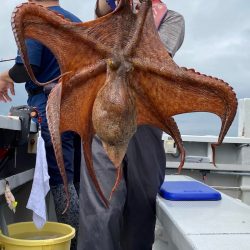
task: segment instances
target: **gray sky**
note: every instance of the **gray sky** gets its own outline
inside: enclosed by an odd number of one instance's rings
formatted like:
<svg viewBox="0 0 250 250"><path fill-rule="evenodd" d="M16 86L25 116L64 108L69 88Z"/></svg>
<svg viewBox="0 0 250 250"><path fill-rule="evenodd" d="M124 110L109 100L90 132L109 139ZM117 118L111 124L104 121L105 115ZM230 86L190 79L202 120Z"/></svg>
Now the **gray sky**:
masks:
<svg viewBox="0 0 250 250"><path fill-rule="evenodd" d="M193 68L205 74L215 76L224 80L233 87L237 94L238 98L245 98L250 97L250 87L249 83L250 75L250 0L213 0L209 1L201 0L165 0L169 8L177 11L184 16L186 24L186 36L182 47L176 55L175 60L179 66L184 66L189 68ZM202 135L213 134L217 135L220 128L220 119L211 114L198 113L175 116L182 134L197 134ZM13 0L2 0L0 12L0 58L6 58L15 56L16 52L16 48L10 24L11 13L16 5L25 1ZM93 9L95 4L95 0L61 0L61 6L71 11L85 21L93 19ZM0 103L0 114L7 114L11 105L18 105L25 104L27 97L22 84L16 87L16 95L11 104L4 104ZM237 120L230 130L228 135L237 135ZM0 63L0 71L5 70L12 66L12 63Z"/></svg>

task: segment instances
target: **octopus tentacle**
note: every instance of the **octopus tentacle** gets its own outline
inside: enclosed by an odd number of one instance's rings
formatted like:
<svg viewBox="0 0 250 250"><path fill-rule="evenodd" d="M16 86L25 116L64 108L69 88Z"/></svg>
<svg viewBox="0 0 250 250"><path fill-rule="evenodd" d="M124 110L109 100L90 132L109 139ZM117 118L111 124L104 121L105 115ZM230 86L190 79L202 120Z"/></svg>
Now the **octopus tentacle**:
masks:
<svg viewBox="0 0 250 250"><path fill-rule="evenodd" d="M73 75L73 73L86 64L85 60L82 60L81 52L85 50L86 57L89 57L88 63L93 64L112 49L106 45L109 38L105 37L106 41L98 42L94 34L98 31L98 22L94 21L85 24L81 23L75 23L71 22L50 10L37 4L27 3L23 3L14 10L12 14L12 29L22 58L27 71L33 82L38 85L43 86L57 80L58 79L67 74ZM41 83L37 81L30 66L25 41L26 38L30 38L35 39L48 47L55 56L59 64L62 75L45 83ZM62 51L66 51L75 56L71 60L67 60L67 53L62 53ZM74 46L73 47L69 41L74 42ZM102 53L102 56L97 55Z"/></svg>
<svg viewBox="0 0 250 250"><path fill-rule="evenodd" d="M101 61L94 66L90 66L86 69L79 72L73 77L63 84L62 92L61 107L60 111L61 119L59 124L61 133L65 131L74 131L78 133L81 137L83 142L83 151L85 158L86 165L88 172L95 187L105 205L108 206L108 202L103 192L96 175L93 167L91 146L92 142L92 136L94 135L94 131L92 121L92 112L94 100L97 93L102 86L105 78L106 61ZM95 90L95 95L87 96L91 89L93 94ZM72 102L74 104L75 112L72 108ZM96 80L96 84L92 85L94 80ZM85 99L80 97L85 96Z"/></svg>
<svg viewBox="0 0 250 250"><path fill-rule="evenodd" d="M154 126L159 128L171 136L174 140L180 153L180 156L181 160L178 169L179 174L185 162L185 150L183 144L183 143L180 132L177 125L175 121L172 117L165 117L164 114L160 114L158 113L156 108L149 103L149 100L147 100L137 97L137 124L140 125L149 125Z"/></svg>
<svg viewBox="0 0 250 250"><path fill-rule="evenodd" d="M109 202L103 193L101 188L100 187L95 174L94 172L92 154L91 147L92 143L93 133L90 132L88 138L84 138L83 147L83 149L86 165L91 178L93 181L96 189L101 198L104 203L106 207L109 207Z"/></svg>
<svg viewBox="0 0 250 250"><path fill-rule="evenodd" d="M129 57L133 52L135 49L137 44L140 39L140 35L142 31L144 26L143 25L145 21L147 15L147 11L149 6L146 4L142 4L140 11L140 15L138 16L135 24L135 28L131 38L129 42L124 49L124 55L125 57ZM127 1L128 8L131 13L132 13L131 8L128 2Z"/></svg>
<svg viewBox="0 0 250 250"><path fill-rule="evenodd" d="M113 11L112 15L114 15L114 13L121 12L119 11L124 12L124 7L126 7L126 11L129 12L130 12L130 8L126 0L121 0L123 1L119 1L118 5L114 11ZM124 48L122 48L123 42L123 36L117 36L116 40L114 44L114 51L120 51ZM124 16L120 15L118 15L119 21L117 23L117 28L118 30L122 30L124 29L122 19L123 21Z"/></svg>
<svg viewBox="0 0 250 250"><path fill-rule="evenodd" d="M59 169L60 172L63 180L65 193L66 193L66 206L63 212L63 214L66 212L69 206L69 197L68 184L67 177L65 169L63 156L62 149L61 135L59 130L60 114L61 95L62 85L61 83L58 83L52 91L48 99L46 110L48 122L48 125L55 154L55 155Z"/></svg>
<svg viewBox="0 0 250 250"><path fill-rule="evenodd" d="M219 94L223 97L224 94L224 99L226 103L231 105L227 105L227 107L224 113L220 116L222 123L220 132L217 143L215 143L211 144L213 156L213 163L215 166L215 148L221 144L232 123L236 113L238 104L236 95L231 86L226 82L225 82L221 79L220 79L210 76L205 75L195 71L196 70L190 69L182 68L190 74L195 76L195 78L199 77L200 78L204 81L209 81L212 83L216 83L217 88L212 88L212 92L213 91L217 92L218 96Z"/></svg>
<svg viewBox="0 0 250 250"><path fill-rule="evenodd" d="M174 119L175 118L170 117L165 119L166 127L167 127L169 132L165 132L168 133L173 138L176 144L180 154L180 164L178 167L178 173L180 174L185 162L185 158L186 154L183 143L179 129Z"/></svg>
<svg viewBox="0 0 250 250"><path fill-rule="evenodd" d="M154 68L154 65L151 65L152 74L148 73L146 77L144 73L139 73L140 84L139 88L142 89L141 94L150 99L155 105L159 104L158 110L164 113L166 117L170 117L179 114L191 112L208 112L216 114L220 117L222 122L221 129L217 143L212 145L213 153L215 146L220 145L234 118L237 110L237 99L235 93L230 86L222 81L196 73L191 70L184 70L180 68L176 70L174 76L170 74L168 68ZM148 69L142 62L140 68ZM150 83L150 78L154 79L154 83ZM149 84L144 84L145 80Z"/></svg>
<svg viewBox="0 0 250 250"><path fill-rule="evenodd" d="M34 15L38 15L38 17L40 13L40 18L42 18L40 12L38 12L38 9L44 9L44 7L36 5L37 4L31 3L24 3L15 8L15 9L12 14L11 24L16 42L19 48L19 51L22 58L23 58L24 64L29 75L33 82L40 86L44 86L51 83L56 81L63 76L68 74L71 72L65 72L59 76L45 83L41 83L37 81L35 77L31 67L30 68L29 60L25 43L25 38L29 37L30 35L33 39L34 38L29 32L25 33L25 29L27 29L25 22L23 21L25 16L26 15L30 14ZM54 16L59 17L61 22L63 20L61 16L57 15ZM49 19L55 22L54 18Z"/></svg>
<svg viewBox="0 0 250 250"><path fill-rule="evenodd" d="M117 168L117 173L115 182L114 187L113 185L109 198L109 202L112 198L112 196L114 192L115 192L119 185L122 179L123 169L122 162Z"/></svg>

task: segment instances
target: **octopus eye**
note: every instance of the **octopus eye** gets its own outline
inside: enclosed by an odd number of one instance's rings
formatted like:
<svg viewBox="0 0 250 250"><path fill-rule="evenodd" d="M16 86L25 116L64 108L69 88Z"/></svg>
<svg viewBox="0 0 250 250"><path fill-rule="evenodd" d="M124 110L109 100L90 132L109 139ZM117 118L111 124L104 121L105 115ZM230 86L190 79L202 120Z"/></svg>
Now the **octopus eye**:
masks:
<svg viewBox="0 0 250 250"><path fill-rule="evenodd" d="M119 62L116 62L111 59L108 59L107 63L111 70L117 70L119 68L120 64Z"/></svg>

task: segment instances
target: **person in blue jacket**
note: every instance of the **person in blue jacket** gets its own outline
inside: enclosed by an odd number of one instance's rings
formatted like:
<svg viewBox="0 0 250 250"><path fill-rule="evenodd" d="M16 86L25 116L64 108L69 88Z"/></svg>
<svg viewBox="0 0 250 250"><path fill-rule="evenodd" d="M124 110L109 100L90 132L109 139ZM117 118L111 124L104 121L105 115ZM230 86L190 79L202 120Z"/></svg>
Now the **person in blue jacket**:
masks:
<svg viewBox="0 0 250 250"><path fill-rule="evenodd" d="M77 135L74 133L69 131L62 134L62 144L64 160L68 181L68 187L70 194L70 206L67 212L62 215L66 203L66 199L61 176L57 164L51 140L46 117L46 107L48 96L53 84L45 89L43 87L35 85L31 80L25 68L22 59L18 53L14 66L8 70L0 74L0 101L5 102L11 101L10 93L15 96L14 83L21 83L26 82L25 87L28 94L28 105L36 108L41 118L41 134L45 142L46 154L50 179L50 187L53 195L57 218L59 222L70 224L78 230L79 206L78 195L73 183L74 179L74 156L76 150L81 150L81 148L74 147ZM36 41L31 39L26 39L26 45L28 52L29 61L36 78L40 82L46 82L59 76L60 74L60 68L54 56L48 48ZM48 8L48 9L61 14L66 18L74 22L82 22L79 18L61 7L58 0L30 0L27 2L32 2ZM76 240L73 240L71 250L76 249Z"/></svg>

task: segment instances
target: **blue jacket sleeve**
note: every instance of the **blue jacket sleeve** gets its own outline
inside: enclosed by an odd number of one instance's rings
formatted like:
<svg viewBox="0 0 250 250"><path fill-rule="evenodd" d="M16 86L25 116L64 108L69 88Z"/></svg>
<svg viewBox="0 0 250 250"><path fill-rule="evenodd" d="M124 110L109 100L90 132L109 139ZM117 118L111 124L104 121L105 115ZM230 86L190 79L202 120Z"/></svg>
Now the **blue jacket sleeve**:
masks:
<svg viewBox="0 0 250 250"><path fill-rule="evenodd" d="M43 45L35 40L31 39L27 39L25 42L27 49L28 53L29 63L38 67L40 67L41 63L43 47ZM23 64L22 58L21 57L18 50L18 54L16 58L16 63L21 64Z"/></svg>

